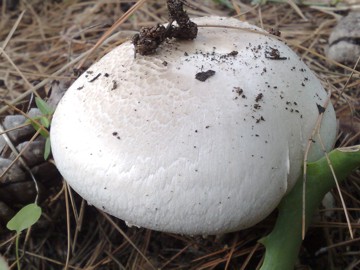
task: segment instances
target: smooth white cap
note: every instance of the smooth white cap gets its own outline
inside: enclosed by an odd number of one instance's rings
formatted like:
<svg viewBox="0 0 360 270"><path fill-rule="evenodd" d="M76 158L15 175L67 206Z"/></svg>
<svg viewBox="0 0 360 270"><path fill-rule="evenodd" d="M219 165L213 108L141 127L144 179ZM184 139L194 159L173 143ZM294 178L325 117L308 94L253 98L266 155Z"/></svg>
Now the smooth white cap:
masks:
<svg viewBox="0 0 360 270"><path fill-rule="evenodd" d="M54 159L59 170L71 187L90 203L110 214L135 225L161 231L188 234L216 234L247 228L263 219L274 210L283 196L290 190L301 173L304 150L319 114L318 105L323 105L327 98L327 94L316 77L291 49L276 39L265 35L260 29L234 19L215 17L194 18L199 27L198 37L193 41L172 40L162 45L154 56L134 56L134 47L129 41L116 48L88 69L69 89L59 104L52 120L51 133L51 142ZM322 138L328 150L333 146L336 130L335 114L331 104L326 110L321 129ZM310 154L310 160L315 160L323 154L317 141ZM216 72L204 81L196 79L196 74L211 70ZM230 27L237 27L256 30L255 33Z"/></svg>

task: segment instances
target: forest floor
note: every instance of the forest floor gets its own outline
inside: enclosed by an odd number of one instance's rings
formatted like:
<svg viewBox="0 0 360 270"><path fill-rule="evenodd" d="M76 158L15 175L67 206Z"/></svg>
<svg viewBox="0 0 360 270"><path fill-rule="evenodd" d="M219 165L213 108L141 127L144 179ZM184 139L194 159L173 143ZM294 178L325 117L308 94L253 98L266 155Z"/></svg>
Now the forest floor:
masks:
<svg viewBox="0 0 360 270"><path fill-rule="evenodd" d="M276 212L251 229L219 236L195 237L158 232L140 228L127 227L123 221L115 219L88 205L68 187L61 179L49 191L41 204L43 216L27 233L23 233L20 239L21 264L23 269L200 269L258 269L263 259L264 249L257 241L270 232L276 217ZM11 104L26 112L28 102L36 93L45 98L56 81L65 82L75 80L74 69L80 68L79 58L92 49L106 31L133 5L132 1L111 0L101 1L74 0L54 1L25 0L11 7L4 5L4 0L0 3L1 14L0 21L0 81L1 117L16 113ZM189 0L191 7L185 8L191 16L217 15L234 17L266 29L278 29L289 45L316 74L327 89L332 91L332 97L339 121L339 133L336 146L350 146L360 143L360 73L351 66L331 63L324 56L330 33L340 18L349 12L349 7L318 4L297 5L293 0L287 3L271 2L261 5L253 5L246 1L207 1ZM324 215L324 210L311 226L301 249L296 269L360 269L359 251L360 241L360 172L356 171L341 186L341 191L344 196L355 238L351 239L338 191L332 191L335 203L332 215ZM81 63L83 68L88 67L112 49L130 38L142 27L167 22L168 17L165 2L148 0L124 22L94 51ZM15 234L7 230L4 224L0 224L0 251L15 270ZM17 209L24 203L15 202L8 208Z"/></svg>

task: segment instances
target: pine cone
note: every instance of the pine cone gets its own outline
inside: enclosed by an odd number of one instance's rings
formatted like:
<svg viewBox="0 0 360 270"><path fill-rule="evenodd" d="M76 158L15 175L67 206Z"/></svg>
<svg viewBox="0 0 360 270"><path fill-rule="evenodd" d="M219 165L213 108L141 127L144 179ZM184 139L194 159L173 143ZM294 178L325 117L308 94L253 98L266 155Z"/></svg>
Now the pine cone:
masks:
<svg viewBox="0 0 360 270"><path fill-rule="evenodd" d="M38 195L38 204L48 198L52 190L59 186L61 176L54 164L44 158L45 143L46 139L39 134L35 139L31 138L35 135L36 131L25 116L21 115L7 115L1 123L1 128L7 132L0 136L0 228L6 225L6 224L20 208L29 203L33 203ZM67 88L68 84L54 82L52 88L51 96L49 99L49 105L55 107ZM41 112L37 108L33 108L26 114L31 118L35 118L41 116ZM16 152L12 150L10 144L16 147ZM23 153L18 157L19 152Z"/></svg>

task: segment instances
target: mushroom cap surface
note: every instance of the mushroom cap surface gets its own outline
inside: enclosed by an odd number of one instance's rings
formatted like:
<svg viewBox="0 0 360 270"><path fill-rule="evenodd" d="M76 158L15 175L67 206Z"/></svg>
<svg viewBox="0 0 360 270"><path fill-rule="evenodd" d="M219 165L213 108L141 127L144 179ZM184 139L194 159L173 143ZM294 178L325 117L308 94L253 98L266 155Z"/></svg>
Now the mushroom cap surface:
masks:
<svg viewBox="0 0 360 270"><path fill-rule="evenodd" d="M217 17L204 17L193 20L199 25L198 37L193 41L171 40L160 47L155 55L134 57L134 47L130 42L126 42L113 50L83 73L69 89L59 104L53 117L51 129L51 142L53 155L58 168L71 187L90 203L110 214L124 220L129 224L161 231L186 234L217 234L247 228L262 220L274 210L283 196L292 188L301 173L305 148L319 115L319 110L328 97L319 80L291 49L259 28L234 19ZM326 108L320 132L328 151L335 141L336 123L334 110L331 105ZM322 155L321 147L315 141L310 152L309 159L313 161Z"/></svg>

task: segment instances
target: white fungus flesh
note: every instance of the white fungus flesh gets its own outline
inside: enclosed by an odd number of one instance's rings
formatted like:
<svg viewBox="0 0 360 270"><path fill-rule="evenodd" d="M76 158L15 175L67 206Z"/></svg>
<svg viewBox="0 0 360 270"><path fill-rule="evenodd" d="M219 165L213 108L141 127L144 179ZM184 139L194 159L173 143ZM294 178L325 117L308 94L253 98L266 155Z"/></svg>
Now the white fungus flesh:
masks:
<svg viewBox="0 0 360 270"><path fill-rule="evenodd" d="M53 155L59 170L72 188L90 203L110 214L137 226L168 232L187 234L217 234L247 228L262 220L274 210L283 196L291 189L301 173L305 149L316 122L328 97L319 80L289 47L258 28L234 19L214 17L194 18L199 27L198 37L192 41L171 40L163 44L154 55L134 57L134 46L129 42L120 45L88 69L69 89L59 104L52 121L51 140ZM327 150L331 148L335 139L336 123L333 107L329 105L325 111L321 127L321 135ZM309 154L309 160L315 160L324 153L316 139Z"/></svg>

